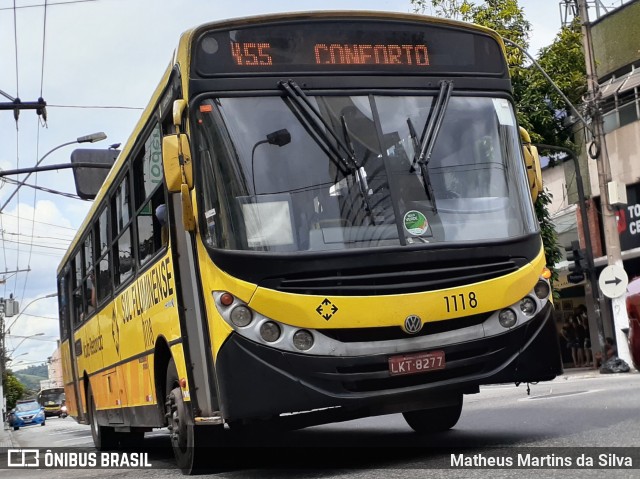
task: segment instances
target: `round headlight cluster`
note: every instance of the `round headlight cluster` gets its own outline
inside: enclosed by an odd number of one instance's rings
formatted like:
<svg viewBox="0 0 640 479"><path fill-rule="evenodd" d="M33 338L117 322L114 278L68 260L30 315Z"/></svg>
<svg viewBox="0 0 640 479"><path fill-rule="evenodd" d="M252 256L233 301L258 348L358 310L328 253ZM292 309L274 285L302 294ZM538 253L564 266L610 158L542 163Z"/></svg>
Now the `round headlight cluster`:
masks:
<svg viewBox="0 0 640 479"><path fill-rule="evenodd" d="M517 320L517 316L515 312L508 308L500 311L498 319L501 326L508 329L512 327L516 324Z"/></svg>
<svg viewBox="0 0 640 479"><path fill-rule="evenodd" d="M298 330L293 336L293 343L296 348L302 351L306 351L310 349L314 344L314 340L313 336L309 331L305 330Z"/></svg>
<svg viewBox="0 0 640 479"><path fill-rule="evenodd" d="M545 299L549 296L550 292L550 288L548 283L546 281L540 280L535 284L534 291L536 295L539 299Z"/></svg>
<svg viewBox="0 0 640 479"><path fill-rule="evenodd" d="M245 327L249 325L252 321L253 317L251 310L247 307L243 305L239 305L232 309L230 314L230 318L233 324L238 327Z"/></svg>
<svg viewBox="0 0 640 479"><path fill-rule="evenodd" d="M532 298L527 296L520 301L520 308L523 313L528 316L533 316L537 308L536 303Z"/></svg>
<svg viewBox="0 0 640 479"><path fill-rule="evenodd" d="M265 321L260 327L260 334L263 340L267 342L274 342L278 340L281 334L281 330L279 325L272 321Z"/></svg>

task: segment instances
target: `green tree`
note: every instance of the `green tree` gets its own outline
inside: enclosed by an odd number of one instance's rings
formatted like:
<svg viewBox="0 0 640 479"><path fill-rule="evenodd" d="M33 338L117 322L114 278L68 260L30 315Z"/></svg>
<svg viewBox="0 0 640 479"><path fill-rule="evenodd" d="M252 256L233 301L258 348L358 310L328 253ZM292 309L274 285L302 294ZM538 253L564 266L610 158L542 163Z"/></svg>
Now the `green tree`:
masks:
<svg viewBox="0 0 640 479"><path fill-rule="evenodd" d="M26 390L25 386L19 381L11 371L5 371L2 378L4 391L7 401L7 411L13 409L15 406L17 401L21 399L24 395Z"/></svg>
<svg viewBox="0 0 640 479"><path fill-rule="evenodd" d="M518 48L506 44L506 54L518 112L518 122L531 133L532 141L555 145L570 146L570 132L563 126L563 119L566 115L567 107L560 96L534 65L528 65L524 53ZM487 0L481 3L465 0L410 0L415 13L426 13L428 8L430 13L449 18L470 22L493 29L502 36L527 50L531 26L517 0ZM585 88L584 61L580 45L579 26L575 24L567 28L563 28L552 45L541 50L539 62L552 78L558 78L557 83L564 92L570 91L569 100L578 102ZM558 273L554 266L561 258L561 251L548 209L553 196L544 188L534 204L541 231L546 256L547 266L552 272L552 283L558 279Z"/></svg>
<svg viewBox="0 0 640 479"><path fill-rule="evenodd" d="M565 126L564 119L571 114L570 107L535 66L529 65L518 87L517 100L523 126L531 131L533 141L573 148L571 127ZM540 49L537 59L539 63L573 105L579 105L582 101L582 97L587 90L586 73L580 26L577 21L570 25L562 28L551 45Z"/></svg>

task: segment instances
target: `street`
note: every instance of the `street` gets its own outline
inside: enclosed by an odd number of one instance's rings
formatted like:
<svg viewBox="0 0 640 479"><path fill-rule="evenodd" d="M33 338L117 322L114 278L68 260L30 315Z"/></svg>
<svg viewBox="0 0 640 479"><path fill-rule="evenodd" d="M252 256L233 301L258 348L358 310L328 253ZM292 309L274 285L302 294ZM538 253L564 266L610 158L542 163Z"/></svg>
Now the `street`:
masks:
<svg viewBox="0 0 640 479"><path fill-rule="evenodd" d="M526 384L483 387L478 395L466 396L462 416L457 426L450 432L423 437L412 432L399 414L315 427L269 437L233 440L229 450L221 449L222 468L215 468L213 477L253 478L262 477L398 477L423 477L427 469L430 477L486 477L486 469L450 469L450 454L464 447L472 448L469 454L490 453L498 447L514 448L506 451L537 451L541 454L560 454L577 448L599 447L598 454L617 453L620 447L637 447L640 443L640 420L637 406L640 401L640 373L602 375L590 372L583 375L563 376L551 382L531 386L531 393L527 395ZM34 470L12 470L11 476L17 478L77 478L101 476L150 477L181 476L180 471L175 467L166 430L147 433L142 450L147 452L153 470L114 469ZM12 431L14 442L23 447L90 447L92 443L89 427L76 424L73 419L49 418L45 427L34 426ZM638 464L634 462L636 470L568 469L561 471L526 469L493 469L491 477L543 477L560 475L564 477L595 477L605 473L611 477L636 477ZM242 450L248 444L255 447Z"/></svg>

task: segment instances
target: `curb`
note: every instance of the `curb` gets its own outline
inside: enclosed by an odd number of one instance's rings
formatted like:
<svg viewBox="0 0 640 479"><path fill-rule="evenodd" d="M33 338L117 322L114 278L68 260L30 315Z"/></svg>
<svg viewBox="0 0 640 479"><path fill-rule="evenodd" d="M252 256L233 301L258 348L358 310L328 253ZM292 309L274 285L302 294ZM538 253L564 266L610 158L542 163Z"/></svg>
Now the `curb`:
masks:
<svg viewBox="0 0 640 479"><path fill-rule="evenodd" d="M0 447L4 447L8 448L17 447L17 443L13 440L13 436L11 431L11 427L6 423L4 423L2 428L0 428Z"/></svg>

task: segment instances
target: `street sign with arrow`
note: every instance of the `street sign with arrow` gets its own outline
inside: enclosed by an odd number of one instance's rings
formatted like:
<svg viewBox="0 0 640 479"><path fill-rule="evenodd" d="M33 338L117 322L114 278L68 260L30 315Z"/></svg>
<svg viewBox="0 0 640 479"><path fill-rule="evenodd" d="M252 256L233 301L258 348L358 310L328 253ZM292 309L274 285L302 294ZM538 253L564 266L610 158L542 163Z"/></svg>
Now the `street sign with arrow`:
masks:
<svg viewBox="0 0 640 479"><path fill-rule="evenodd" d="M615 265L610 265L603 269L599 277L599 286L603 294L609 298L616 298L625 294L628 283L628 277L626 271L621 266Z"/></svg>

